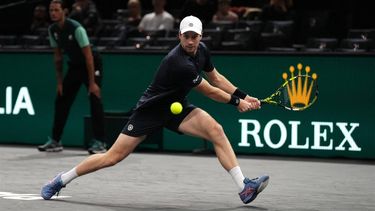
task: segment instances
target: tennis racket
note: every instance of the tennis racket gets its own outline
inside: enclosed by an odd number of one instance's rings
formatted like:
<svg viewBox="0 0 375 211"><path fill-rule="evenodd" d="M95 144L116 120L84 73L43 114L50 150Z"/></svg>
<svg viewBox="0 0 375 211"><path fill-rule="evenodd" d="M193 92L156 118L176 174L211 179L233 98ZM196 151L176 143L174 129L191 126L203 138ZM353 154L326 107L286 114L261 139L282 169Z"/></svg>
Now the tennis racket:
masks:
<svg viewBox="0 0 375 211"><path fill-rule="evenodd" d="M273 94L268 97L264 99L260 100L261 104L266 104L277 105L282 107L288 110L297 111L301 111L306 109L310 107L317 99L318 95L318 91L317 76L315 73L311 75L299 75L292 77L288 80L286 73L282 77L286 80Z"/></svg>

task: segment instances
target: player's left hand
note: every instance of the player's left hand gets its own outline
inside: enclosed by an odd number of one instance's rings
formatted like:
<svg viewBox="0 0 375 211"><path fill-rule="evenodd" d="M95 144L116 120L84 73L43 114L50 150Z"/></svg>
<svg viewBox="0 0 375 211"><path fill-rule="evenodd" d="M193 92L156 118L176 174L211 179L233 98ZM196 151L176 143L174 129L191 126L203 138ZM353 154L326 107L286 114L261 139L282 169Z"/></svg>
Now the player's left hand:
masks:
<svg viewBox="0 0 375 211"><path fill-rule="evenodd" d="M95 83L91 83L89 86L89 94L91 94L91 93L98 97L99 99L100 97L100 87Z"/></svg>

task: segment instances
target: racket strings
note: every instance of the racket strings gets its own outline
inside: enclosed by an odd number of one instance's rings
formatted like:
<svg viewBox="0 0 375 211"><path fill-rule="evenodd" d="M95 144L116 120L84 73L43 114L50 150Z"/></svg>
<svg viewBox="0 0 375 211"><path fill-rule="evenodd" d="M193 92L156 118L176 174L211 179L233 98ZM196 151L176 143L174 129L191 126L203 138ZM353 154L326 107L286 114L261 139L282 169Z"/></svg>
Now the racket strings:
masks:
<svg viewBox="0 0 375 211"><path fill-rule="evenodd" d="M285 81L281 87L274 93L269 97L260 101L266 103L279 105L289 110L300 111L305 109L311 106L317 99L318 91L316 77L315 78L308 75L297 75Z"/></svg>

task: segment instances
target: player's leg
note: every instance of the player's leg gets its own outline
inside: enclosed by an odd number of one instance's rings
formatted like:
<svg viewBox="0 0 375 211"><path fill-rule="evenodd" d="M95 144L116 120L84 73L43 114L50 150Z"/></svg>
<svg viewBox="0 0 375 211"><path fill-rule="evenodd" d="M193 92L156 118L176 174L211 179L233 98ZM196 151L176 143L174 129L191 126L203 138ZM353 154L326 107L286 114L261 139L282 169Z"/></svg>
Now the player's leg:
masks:
<svg viewBox="0 0 375 211"><path fill-rule="evenodd" d="M134 137L121 133L115 142L109 150L105 153L98 154L92 155L87 158L76 166L76 170L78 177L95 171L107 167L112 166L116 164L125 158L134 150L136 146L144 140L146 136L138 137Z"/></svg>
<svg viewBox="0 0 375 211"><path fill-rule="evenodd" d="M267 186L269 177L267 176L263 176L251 180L244 177L242 172L239 166L236 156L230 143L221 125L215 120L206 112L199 108L196 108L187 115L181 123L178 128L180 132L202 138L211 141L214 147L217 156L221 164L229 173L232 177L238 187L239 193L241 199L244 203L248 203L254 200L261 191Z"/></svg>
<svg viewBox="0 0 375 211"><path fill-rule="evenodd" d="M42 187L41 194L42 197L47 200L57 193L70 182L74 179L78 177L98 170L107 167L112 166L116 164L128 156L135 148L146 136L136 137L128 136L130 135L120 134L115 142L109 150L105 153L99 154L95 154L90 156L84 160L71 170L64 173L61 173L54 178L53 180Z"/></svg>
<svg viewBox="0 0 375 211"><path fill-rule="evenodd" d="M80 82L79 77L73 70L69 70L63 81L63 90L61 95L57 93L55 101L54 112L54 116L52 130L52 137L43 145L38 146L39 151L48 151L52 152L61 151L63 148L61 142L61 138L68 116L71 107L73 103L81 85L81 80Z"/></svg>
<svg viewBox="0 0 375 211"><path fill-rule="evenodd" d="M182 121L178 129L182 133L202 138L211 141L214 147L217 156L222 166L229 172L233 167L238 166L238 162L234 152L228 139L225 134L223 129L221 125L206 112L200 108L196 108Z"/></svg>

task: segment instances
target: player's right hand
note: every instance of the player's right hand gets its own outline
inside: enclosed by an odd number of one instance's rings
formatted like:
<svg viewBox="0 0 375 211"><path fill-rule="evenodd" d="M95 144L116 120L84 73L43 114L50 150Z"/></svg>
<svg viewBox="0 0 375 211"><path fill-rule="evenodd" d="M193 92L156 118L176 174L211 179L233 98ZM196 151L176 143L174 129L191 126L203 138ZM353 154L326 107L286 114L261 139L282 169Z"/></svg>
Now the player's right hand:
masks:
<svg viewBox="0 0 375 211"><path fill-rule="evenodd" d="M244 100L250 103L251 103L251 104L254 110L255 109L260 109L261 104L258 98L252 97L248 95L247 95L245 99Z"/></svg>
<svg viewBox="0 0 375 211"><path fill-rule="evenodd" d="M241 98L240 103L237 107L238 111L241 112L245 112L253 110L256 110L260 108L260 104L255 102L251 102L244 100L243 101Z"/></svg>

